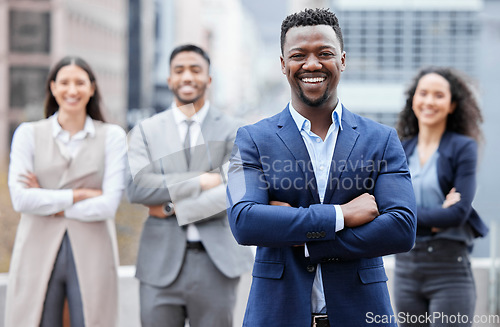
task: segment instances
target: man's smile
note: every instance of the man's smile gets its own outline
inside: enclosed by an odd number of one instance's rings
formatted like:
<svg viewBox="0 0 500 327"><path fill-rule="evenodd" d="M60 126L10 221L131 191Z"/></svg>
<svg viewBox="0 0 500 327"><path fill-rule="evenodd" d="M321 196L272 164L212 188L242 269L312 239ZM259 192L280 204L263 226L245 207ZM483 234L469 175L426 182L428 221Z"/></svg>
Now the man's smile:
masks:
<svg viewBox="0 0 500 327"><path fill-rule="evenodd" d="M315 84L323 82L326 78L327 77L305 77L300 79L303 83L315 83Z"/></svg>

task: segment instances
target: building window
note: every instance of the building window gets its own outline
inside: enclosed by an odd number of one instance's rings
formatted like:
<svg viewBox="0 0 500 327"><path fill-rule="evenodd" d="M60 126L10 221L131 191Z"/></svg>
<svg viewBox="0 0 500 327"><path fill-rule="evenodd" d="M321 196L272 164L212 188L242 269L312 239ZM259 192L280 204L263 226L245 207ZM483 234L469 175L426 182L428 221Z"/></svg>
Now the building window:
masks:
<svg viewBox="0 0 500 327"><path fill-rule="evenodd" d="M10 67L9 78L9 107L16 109L24 109L28 107L35 106L42 112L42 106L45 94L45 83L49 72L48 68L38 67Z"/></svg>
<svg viewBox="0 0 500 327"><path fill-rule="evenodd" d="M414 74L415 70L424 65L443 65L456 67L473 76L476 72L468 60L467 55L474 56L479 33L478 12L473 11L467 12L456 11L422 10L413 11L409 10L387 10L382 14L380 10L375 14L360 10L340 10L339 14L349 34L344 38L345 48L347 52L349 69L344 78L351 80L371 80L376 81L383 80L397 82L405 80ZM378 52L375 56L369 52L376 48Z"/></svg>
<svg viewBox="0 0 500 327"><path fill-rule="evenodd" d="M50 14L43 12L33 12L27 11L11 10L9 14L10 36L9 34L10 51L14 52L33 53L50 53Z"/></svg>

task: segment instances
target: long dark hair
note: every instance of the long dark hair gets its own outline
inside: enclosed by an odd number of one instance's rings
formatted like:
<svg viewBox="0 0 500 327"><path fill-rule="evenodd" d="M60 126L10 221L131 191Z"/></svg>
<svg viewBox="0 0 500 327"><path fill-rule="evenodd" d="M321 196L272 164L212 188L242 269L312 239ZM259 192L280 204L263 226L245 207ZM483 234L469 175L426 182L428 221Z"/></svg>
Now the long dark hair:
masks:
<svg viewBox="0 0 500 327"><path fill-rule="evenodd" d="M446 130L451 131L471 137L478 142L482 141L482 133L480 129L480 125L483 120L481 112L475 96L469 84L468 79L465 75L452 68L444 67L429 67L421 69L413 80L412 83L406 92L406 103L403 109L400 113L396 128L401 139L408 139L417 135L419 131L418 122L416 117L412 109L413 98L419 81L425 75L433 73L441 76L447 80L450 86L451 98L451 102L457 103L455 110L448 116L446 124Z"/></svg>
<svg viewBox="0 0 500 327"><path fill-rule="evenodd" d="M51 82L55 80L60 69L69 65L75 65L86 71L92 84L93 84L95 89L94 94L89 100L86 106L86 112L92 119L105 122L101 110L101 97L94 73L86 61L79 57L73 56L66 56L53 66L46 81L46 95L44 104L45 118L49 117L59 110L59 106L51 91L50 86Z"/></svg>

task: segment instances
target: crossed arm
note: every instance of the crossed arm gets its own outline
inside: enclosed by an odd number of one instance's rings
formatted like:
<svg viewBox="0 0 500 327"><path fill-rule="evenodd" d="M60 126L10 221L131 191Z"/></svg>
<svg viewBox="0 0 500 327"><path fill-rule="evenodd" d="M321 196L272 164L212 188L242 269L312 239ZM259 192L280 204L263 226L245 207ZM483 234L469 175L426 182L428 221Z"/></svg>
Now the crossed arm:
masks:
<svg viewBox="0 0 500 327"><path fill-rule="evenodd" d="M418 208L418 225L424 227L431 228L435 231L441 228L460 226L467 220L472 209L472 203L476 190L477 144L471 140L457 151L457 157L453 158L456 164L456 169L453 182L454 188L447 194L446 199L441 207L433 208Z"/></svg>
<svg viewBox="0 0 500 327"><path fill-rule="evenodd" d="M226 209L225 194L225 187L222 177L225 172L223 166L210 172L202 171L176 171L171 168L177 166L175 160L182 160L183 152L167 154L159 158L152 157L152 152L145 133L141 133L139 125L130 133L128 151L129 173L127 179L127 195L130 202L144 204L149 210L149 215L158 218L176 218L180 226L210 218ZM170 201L174 204L175 216L166 216L163 211L163 205ZM233 143L232 139L227 141L226 157L229 158L230 149Z"/></svg>
<svg viewBox="0 0 500 327"><path fill-rule="evenodd" d="M105 147L105 164L102 188L98 189L83 188L65 189L50 189L41 187L34 172L34 133L32 125L24 123L19 126L14 135L11 150L11 160L9 168L9 185L14 211L45 216L50 215L62 216L83 221L94 221L110 219L114 217L123 193L126 146L125 145L125 132L117 126L109 126Z"/></svg>
<svg viewBox="0 0 500 327"><path fill-rule="evenodd" d="M404 153L396 134L391 132L386 141L383 160L387 163L387 167L377 175L372 195L352 192L354 199L340 204L344 214L345 226L343 230L335 232L335 211L332 204L313 204L306 208L294 208L282 205L269 205L269 190L265 183L258 147L247 130L243 127L237 134L234 156L231 160L229 173L228 196L231 205L228 211L231 228L236 239L240 244L275 247L299 245L307 243L312 262L333 257L347 259L377 256L406 251L412 247L415 239L415 200ZM324 237L312 240L306 236L311 231L321 231Z"/></svg>

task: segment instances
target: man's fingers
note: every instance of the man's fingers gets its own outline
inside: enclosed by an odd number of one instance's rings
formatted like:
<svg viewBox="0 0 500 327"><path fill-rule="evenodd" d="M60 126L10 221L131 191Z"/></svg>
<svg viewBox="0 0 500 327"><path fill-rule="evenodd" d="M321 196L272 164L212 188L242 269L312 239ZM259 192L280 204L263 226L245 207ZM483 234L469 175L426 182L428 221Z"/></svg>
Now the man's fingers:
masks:
<svg viewBox="0 0 500 327"><path fill-rule="evenodd" d="M281 206L286 206L291 207L291 205L285 202L277 201L270 201L269 205L270 203L270 205Z"/></svg>

